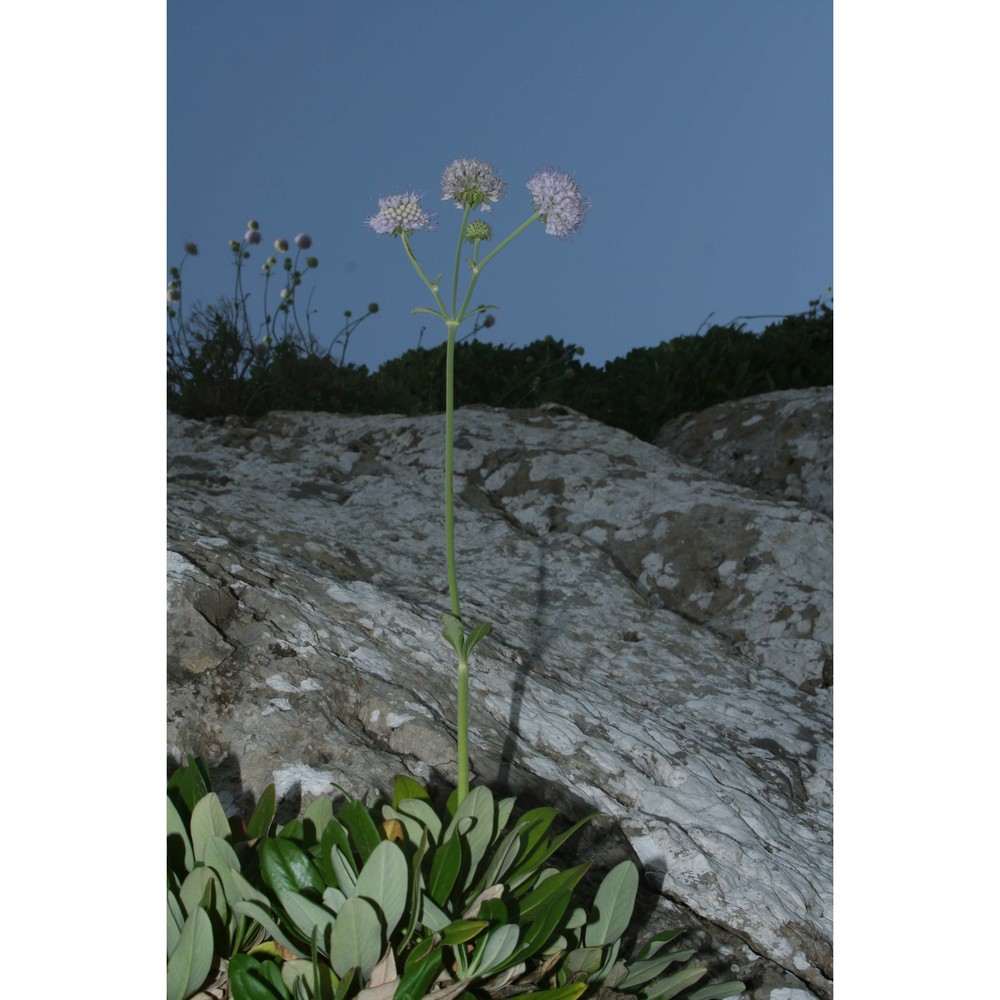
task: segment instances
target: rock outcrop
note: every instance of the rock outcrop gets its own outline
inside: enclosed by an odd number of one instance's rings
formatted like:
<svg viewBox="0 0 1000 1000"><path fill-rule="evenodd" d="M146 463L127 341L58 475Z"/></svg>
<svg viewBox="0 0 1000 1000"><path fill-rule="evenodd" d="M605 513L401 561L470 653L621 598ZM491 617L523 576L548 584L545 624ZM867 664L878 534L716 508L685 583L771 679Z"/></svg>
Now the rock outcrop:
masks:
<svg viewBox="0 0 1000 1000"><path fill-rule="evenodd" d="M683 414L664 425L654 442L676 455L729 483L746 486L773 498L790 500L833 517L833 386L767 393L717 405L695 413Z"/></svg>
<svg viewBox="0 0 1000 1000"><path fill-rule="evenodd" d="M599 808L609 819L594 832L608 852L635 852L656 895L649 925L685 919L705 925L761 999L773 989L832 996L831 917L831 519L817 512L721 481L662 450L563 408L516 412L470 408L455 414L458 575L465 619L495 624L472 658L470 743L476 779L511 794L560 806L568 815ZM169 755L195 754L206 756L224 799L236 807L274 781L290 808L340 787L369 801L389 788L394 773L409 773L432 784L455 782L455 657L440 635L447 594L442 506L444 418L274 413L251 425L235 419L205 424L169 417Z"/></svg>

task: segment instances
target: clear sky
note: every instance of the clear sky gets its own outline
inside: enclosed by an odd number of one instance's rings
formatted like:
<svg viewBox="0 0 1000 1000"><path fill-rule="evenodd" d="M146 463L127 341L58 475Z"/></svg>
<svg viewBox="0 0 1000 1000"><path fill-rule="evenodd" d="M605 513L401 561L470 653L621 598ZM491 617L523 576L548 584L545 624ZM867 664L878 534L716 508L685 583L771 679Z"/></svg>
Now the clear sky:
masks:
<svg viewBox="0 0 1000 1000"><path fill-rule="evenodd" d="M314 332L324 345L340 330L345 308L360 314L372 300L381 307L353 336L347 359L373 367L417 345L422 325L426 347L444 339L441 321L409 311L434 302L409 265L399 240L376 235L363 224L381 196L415 190L441 219L437 232L415 234L413 248L428 275L451 274L460 213L439 198L441 171L457 157L490 161L507 183L507 194L488 217L499 241L533 211L525 182L548 165L573 174L592 206L583 229L569 242L548 236L537 222L497 257L479 279L475 300L498 304L497 325L479 335L497 343L520 345L549 334L581 345L592 364L699 329L706 318L722 324L741 316L798 312L833 283L833 23L829 0L505 0L503 4L448 0L323 0L283 4L258 0L170 0L167 6L167 265L178 264L186 241L197 242L201 253L183 266L185 308L232 293L234 272L228 240L241 238L250 217L259 221L263 238L249 259L245 281L251 315L262 318L262 265L277 238L309 232L320 269L308 275ZM750 320L747 328L761 330L768 320Z"/></svg>

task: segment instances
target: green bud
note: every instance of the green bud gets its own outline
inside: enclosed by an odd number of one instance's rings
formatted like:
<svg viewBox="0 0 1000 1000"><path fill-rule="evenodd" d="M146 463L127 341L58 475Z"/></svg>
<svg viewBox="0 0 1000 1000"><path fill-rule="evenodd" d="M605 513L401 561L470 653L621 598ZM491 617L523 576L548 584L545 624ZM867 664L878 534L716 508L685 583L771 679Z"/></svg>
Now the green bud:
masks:
<svg viewBox="0 0 1000 1000"><path fill-rule="evenodd" d="M259 230L259 223L255 220L249 220L246 227L250 230Z"/></svg>
<svg viewBox="0 0 1000 1000"><path fill-rule="evenodd" d="M368 304L368 312L371 314L379 312L379 307L377 303L373 302Z"/></svg>
<svg viewBox="0 0 1000 1000"><path fill-rule="evenodd" d="M293 265L292 264L291 258L286 257L283 263L285 271L291 271Z"/></svg>
<svg viewBox="0 0 1000 1000"><path fill-rule="evenodd" d="M229 245L230 249L237 252L240 248L240 243L235 240L230 240Z"/></svg>
<svg viewBox="0 0 1000 1000"><path fill-rule="evenodd" d="M345 310L344 313L345 318L349 319L352 315L352 311L350 310Z"/></svg>
<svg viewBox="0 0 1000 1000"><path fill-rule="evenodd" d="M170 274L172 278L178 279L180 276L180 270L176 267L172 267L170 270Z"/></svg>
<svg viewBox="0 0 1000 1000"><path fill-rule="evenodd" d="M465 240L471 243L482 240L489 240L492 235L492 230L489 224L483 220L479 219L475 219L467 224Z"/></svg>
<svg viewBox="0 0 1000 1000"><path fill-rule="evenodd" d="M306 260L307 267L312 268L318 268L318 259L315 257L308 257Z"/></svg>

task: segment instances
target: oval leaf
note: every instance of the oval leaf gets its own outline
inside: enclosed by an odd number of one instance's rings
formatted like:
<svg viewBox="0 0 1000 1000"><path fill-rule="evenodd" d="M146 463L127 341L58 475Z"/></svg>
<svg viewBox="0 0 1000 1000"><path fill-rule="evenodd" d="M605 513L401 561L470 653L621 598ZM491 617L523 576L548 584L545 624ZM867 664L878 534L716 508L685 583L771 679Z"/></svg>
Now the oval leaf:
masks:
<svg viewBox="0 0 1000 1000"><path fill-rule="evenodd" d="M214 955L214 945L210 917L200 906L186 921L173 952L168 958L167 979L167 1000L185 1000L203 984L211 971Z"/></svg>
<svg viewBox="0 0 1000 1000"><path fill-rule="evenodd" d="M408 870L404 852L394 843L387 840L381 842L373 851L359 874L352 896L363 897L377 906L386 921L385 932L387 939L393 934L405 910L408 891Z"/></svg>
<svg viewBox="0 0 1000 1000"><path fill-rule="evenodd" d="M212 791L198 801L192 812L191 821L191 837L195 860L203 862L205 845L212 836L228 838L230 834L230 826L217 794Z"/></svg>
<svg viewBox="0 0 1000 1000"><path fill-rule="evenodd" d="M352 897L345 902L337 916L330 938L330 962L338 977L344 977L353 967L361 970L362 979L366 981L378 961L382 951L381 927L378 916L370 903L359 897Z"/></svg>
<svg viewBox="0 0 1000 1000"><path fill-rule="evenodd" d="M292 841L281 838L269 838L260 843L259 854L261 874L267 886L279 897L282 892L296 892L306 889L313 889L320 896L326 885L311 859L304 850Z"/></svg>
<svg viewBox="0 0 1000 1000"><path fill-rule="evenodd" d="M609 871L602 882L595 897L591 921L585 929L584 942L588 947L601 947L619 940L630 923L638 887L638 870L630 860L621 862Z"/></svg>

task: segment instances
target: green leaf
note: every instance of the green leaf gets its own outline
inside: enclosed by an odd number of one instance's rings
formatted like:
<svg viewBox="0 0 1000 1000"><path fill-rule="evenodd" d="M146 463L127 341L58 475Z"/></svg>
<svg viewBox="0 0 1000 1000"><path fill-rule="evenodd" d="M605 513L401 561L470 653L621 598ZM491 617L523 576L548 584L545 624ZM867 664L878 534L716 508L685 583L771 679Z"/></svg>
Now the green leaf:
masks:
<svg viewBox="0 0 1000 1000"><path fill-rule="evenodd" d="M418 958L414 958L412 953L406 964L405 970L401 978L395 994L393 1000L422 1000L431 984L436 978L443 966L444 956L443 947L437 947Z"/></svg>
<svg viewBox="0 0 1000 1000"><path fill-rule="evenodd" d="M185 823L174 803L168 795L167 802L167 841L168 869L175 871L181 877L192 869L195 863L193 849Z"/></svg>
<svg viewBox="0 0 1000 1000"><path fill-rule="evenodd" d="M430 804L424 801L416 799L406 799L401 802L398 808L400 813L412 817L426 828L431 838L435 843L439 843L441 838L442 822Z"/></svg>
<svg viewBox="0 0 1000 1000"><path fill-rule="evenodd" d="M200 906L210 914L215 911L219 912L223 925L226 921L226 909L223 892L215 872L208 867L197 867L186 877L180 891L180 901L186 913L190 915Z"/></svg>
<svg viewBox="0 0 1000 1000"><path fill-rule="evenodd" d="M325 889L322 897L324 906L332 912L336 914L346 900L346 896L340 889L332 886Z"/></svg>
<svg viewBox="0 0 1000 1000"><path fill-rule="evenodd" d="M319 843L327 825L333 821L333 810L332 801L324 795L313 800L302 815L303 824L306 829L306 842ZM313 829L309 830L310 823Z"/></svg>
<svg viewBox="0 0 1000 1000"><path fill-rule="evenodd" d="M368 810L361 801L349 798L340 811L339 818L349 832L363 864L382 840L379 831Z"/></svg>
<svg viewBox="0 0 1000 1000"><path fill-rule="evenodd" d="M335 922L334 915L321 906L298 893L290 892L282 892L279 897L282 908L305 940L312 940L314 929L316 933L316 946L325 955L329 956L328 935Z"/></svg>
<svg viewBox="0 0 1000 1000"><path fill-rule="evenodd" d="M398 810L403 800L410 799L429 802L429 794L419 782L407 776L398 775L394 778L392 802L393 808Z"/></svg>
<svg viewBox="0 0 1000 1000"><path fill-rule="evenodd" d="M492 624L488 623L481 623L473 629L466 640L465 645L466 660L469 657L476 646L492 629Z"/></svg>
<svg viewBox="0 0 1000 1000"><path fill-rule="evenodd" d="M477 948L469 968L475 975L485 977L490 975L505 963L515 951L519 942L520 928L514 924L506 924L495 928L483 939Z"/></svg>
<svg viewBox="0 0 1000 1000"><path fill-rule="evenodd" d="M277 964L271 961L259 961L248 954L238 954L233 956L228 965L228 974L233 1000L292 1000L292 995L282 980L281 974Z"/></svg>
<svg viewBox="0 0 1000 1000"><path fill-rule="evenodd" d="M587 990L588 986L587 981L582 981L547 990L530 993L531 1000L577 1000Z"/></svg>
<svg viewBox="0 0 1000 1000"><path fill-rule="evenodd" d="M445 841L434 853L427 889L428 895L440 906L445 907L452 892L462 864L462 845L460 837L456 836Z"/></svg>
<svg viewBox="0 0 1000 1000"><path fill-rule="evenodd" d="M241 900L234 908L237 912L249 917L254 920L281 946L296 955L301 955L305 950L301 944L293 942L283 931L269 908L255 901L249 900Z"/></svg>
<svg viewBox="0 0 1000 1000"><path fill-rule="evenodd" d="M512 964L525 960L538 952L549 942L570 903L572 889L570 888L551 897L547 904L536 910L536 916L524 932L520 946L512 958Z"/></svg>
<svg viewBox="0 0 1000 1000"><path fill-rule="evenodd" d="M473 787L463 801L459 804L454 816L443 837L446 842L453 836L457 836L460 822L466 818L472 819L473 823L464 837L469 849L469 867L464 880L463 888L467 888L474 883L476 872L494 836L495 813L493 795L486 786Z"/></svg>
<svg viewBox="0 0 1000 1000"><path fill-rule="evenodd" d="M544 910L553 905L555 900L570 893L589 868L591 862L585 862L566 871L547 878L538 885L521 901L520 914L521 923L536 919Z"/></svg>
<svg viewBox="0 0 1000 1000"><path fill-rule="evenodd" d="M175 803L180 811L190 816L197 802L211 791L211 780L204 759L188 756L188 765L178 768L167 782L168 797L174 798L170 793L175 793Z"/></svg>
<svg viewBox="0 0 1000 1000"><path fill-rule="evenodd" d="M175 949L168 959L167 978L167 1000L185 1000L200 988L210 973L214 957L214 946L211 922L205 910L199 907L188 918L179 936Z"/></svg>
<svg viewBox="0 0 1000 1000"><path fill-rule="evenodd" d="M521 850L521 839L516 828L505 837L500 846L496 851L481 881L483 887L495 885L503 881L504 876L517 860Z"/></svg>
<svg viewBox="0 0 1000 1000"><path fill-rule="evenodd" d="M441 616L444 623L442 635L453 648L460 660L464 662L465 658L464 652L465 640L464 629L459 619L453 615L449 614L445 614Z"/></svg>
<svg viewBox="0 0 1000 1000"><path fill-rule="evenodd" d="M521 886L528 876L539 868L550 857L572 836L583 826L600 813L594 812L584 817L572 826L565 832L550 842L543 839L538 841L534 848L515 868L508 878L508 884L512 890Z"/></svg>
<svg viewBox="0 0 1000 1000"><path fill-rule="evenodd" d="M279 899L282 892L296 892L306 889L312 889L320 896L326 885L315 865L304 849L292 841L279 838L268 838L260 843L258 851L261 875L265 883Z"/></svg>
<svg viewBox="0 0 1000 1000"><path fill-rule="evenodd" d="M208 793L195 805L191 818L191 837L195 861L203 861L205 845L212 836L227 838L231 835L229 823L218 797L215 793Z"/></svg>
<svg viewBox="0 0 1000 1000"><path fill-rule="evenodd" d="M364 898L378 907L386 921L384 931L387 938L392 936L405 910L408 890L408 869L404 853L394 842L386 840L381 841L369 857L360 873L352 895Z"/></svg>
<svg viewBox="0 0 1000 1000"><path fill-rule="evenodd" d="M681 970L671 976L658 980L640 992L639 996L646 1000L669 1000L674 997L702 978L707 972L706 968L696 967Z"/></svg>
<svg viewBox="0 0 1000 1000"><path fill-rule="evenodd" d="M685 933L684 929L671 929L658 933L646 941L636 955L635 962L644 961L650 959L666 944Z"/></svg>
<svg viewBox="0 0 1000 1000"><path fill-rule="evenodd" d="M229 843L218 836L209 839L205 846L204 864L215 873L222 887L225 902L231 907L243 897L233 875L239 871L240 863L235 851Z"/></svg>
<svg viewBox="0 0 1000 1000"><path fill-rule="evenodd" d="M712 984L700 988L688 996L685 1000L725 1000L742 995L746 990L745 984L740 981L729 981L724 983Z"/></svg>
<svg viewBox="0 0 1000 1000"><path fill-rule="evenodd" d="M346 897L353 895L357 879L352 866L339 847L335 846L330 851L330 863L336 877L337 884Z"/></svg>
<svg viewBox="0 0 1000 1000"><path fill-rule="evenodd" d="M262 838L267 836L276 812L276 792L274 784L269 784L262 794L247 825L247 837L251 840Z"/></svg>
<svg viewBox="0 0 1000 1000"><path fill-rule="evenodd" d="M425 893L421 900L421 921L425 928L433 933L439 932L449 925L450 920L448 915L437 905L429 895Z"/></svg>
<svg viewBox="0 0 1000 1000"><path fill-rule="evenodd" d="M185 922L184 912L176 895L168 890L167 897L167 955L169 956L175 949Z"/></svg>
<svg viewBox="0 0 1000 1000"><path fill-rule="evenodd" d="M591 921L584 931L584 942L587 946L600 947L618 941L630 923L638 887L638 872L636 867L629 859L621 862L608 872L597 892L591 912Z"/></svg>
<svg viewBox="0 0 1000 1000"><path fill-rule="evenodd" d="M600 970L603 951L601 947L594 946L576 949L568 953L562 963L562 967L569 976L574 977L582 974L588 978Z"/></svg>
<svg viewBox="0 0 1000 1000"><path fill-rule="evenodd" d="M379 918L371 904L358 896L347 899L337 916L330 938L330 958L332 967L338 976L343 977L353 968L360 968L362 980L366 981L379 959L382 949L382 938Z"/></svg>
<svg viewBox="0 0 1000 1000"><path fill-rule="evenodd" d="M293 997L301 996L318 1000L332 1000L338 984L337 977L326 963L319 960L315 952L312 959L297 959L284 962L281 967L281 977L287 988L292 991Z"/></svg>
<svg viewBox="0 0 1000 1000"><path fill-rule="evenodd" d="M332 820L323 831L320 844L320 869L325 875L330 884L340 884L336 871L330 861L334 846L341 851L343 861L350 873L350 886L356 881L357 869L354 863L348 833L338 821Z"/></svg>
<svg viewBox="0 0 1000 1000"><path fill-rule="evenodd" d="M641 961L633 961L629 966L628 974L620 985L621 992L633 992L635 987L639 986L657 977L671 964L688 961L695 953L695 948L659 955L652 959Z"/></svg>
<svg viewBox="0 0 1000 1000"><path fill-rule="evenodd" d="M460 919L453 921L439 931L442 941L448 945L454 945L463 944L473 939L489 926L488 921Z"/></svg>

